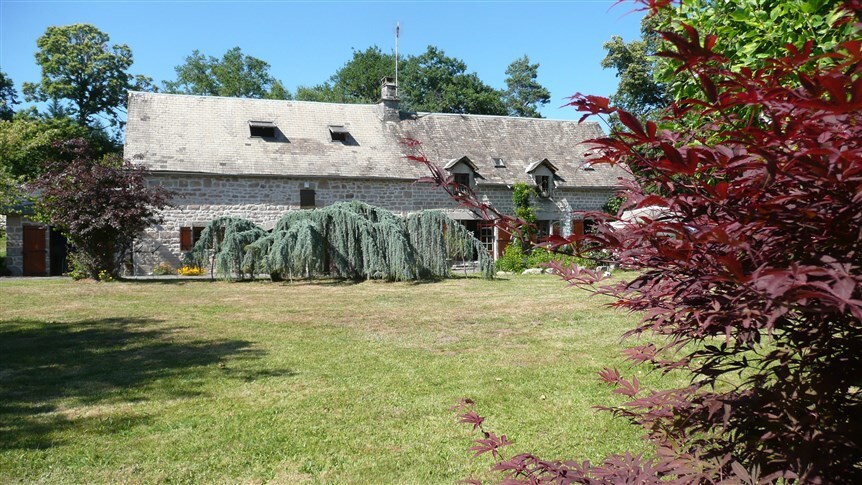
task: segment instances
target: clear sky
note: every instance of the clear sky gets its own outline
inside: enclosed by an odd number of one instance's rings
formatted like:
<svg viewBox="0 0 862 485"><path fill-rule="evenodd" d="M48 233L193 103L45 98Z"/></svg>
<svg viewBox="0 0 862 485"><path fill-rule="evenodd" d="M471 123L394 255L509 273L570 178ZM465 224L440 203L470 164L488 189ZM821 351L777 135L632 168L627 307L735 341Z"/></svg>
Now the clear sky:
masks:
<svg viewBox="0 0 862 485"><path fill-rule="evenodd" d="M631 4L612 7L614 0L510 1L222 1L0 0L0 68L10 76L20 92L21 83L39 81L40 71L34 60L37 39L50 26L89 22L110 35L112 43L128 44L135 57L132 73L151 76L157 84L175 77L174 69L196 48L205 54L219 57L227 50L237 45L246 53L269 62L272 74L293 92L297 86L322 83L351 57L351 49L361 50L375 44L385 51L394 51L395 22L400 22L399 54L420 54L429 43L460 59L485 82L497 88L504 88L505 70L511 61L525 54L540 64L538 81L550 90L553 101L541 111L548 118L575 119L579 116L570 108L558 108L575 92L609 96L616 88L615 72L602 69L599 64L604 55L602 44L616 34L628 41L638 37L641 13L631 13Z"/></svg>

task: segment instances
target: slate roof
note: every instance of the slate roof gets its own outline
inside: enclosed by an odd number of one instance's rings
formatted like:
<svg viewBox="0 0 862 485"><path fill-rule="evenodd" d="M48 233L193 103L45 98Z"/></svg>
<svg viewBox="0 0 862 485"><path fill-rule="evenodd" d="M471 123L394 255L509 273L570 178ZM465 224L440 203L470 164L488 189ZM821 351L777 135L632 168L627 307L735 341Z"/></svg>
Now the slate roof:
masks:
<svg viewBox="0 0 862 485"><path fill-rule="evenodd" d="M614 187L624 172L603 165L584 171L584 146L578 143L604 134L596 123L493 116L422 113L415 114L403 113L400 121L380 121L377 105L268 100L130 92L125 147L125 155L157 172L178 172L235 175L270 175L414 179L427 174L425 168L404 158L406 152L401 140L408 138L419 140L427 157L438 164L468 156L479 172L478 184L511 184L519 181L530 182L527 166L547 158L557 169L557 186ZM250 137L249 121L275 123L276 139ZM330 126L343 126L349 133L346 141L332 141ZM494 157L503 158L505 167L495 167Z"/></svg>

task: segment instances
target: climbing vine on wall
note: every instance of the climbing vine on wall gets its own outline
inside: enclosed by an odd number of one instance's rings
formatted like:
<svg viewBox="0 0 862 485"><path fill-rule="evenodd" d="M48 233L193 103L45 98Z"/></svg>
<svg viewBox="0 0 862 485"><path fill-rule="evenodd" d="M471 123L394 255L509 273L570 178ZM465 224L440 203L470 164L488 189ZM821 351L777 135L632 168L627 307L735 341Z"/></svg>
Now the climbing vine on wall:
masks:
<svg viewBox="0 0 862 485"><path fill-rule="evenodd" d="M191 254L194 264L210 267L212 273L228 279L252 277L259 274L270 274L273 279L288 279L326 277L345 278L357 280L378 279L397 281L438 278L450 276L452 261L477 260L480 273L487 278L493 277L495 268L491 257L473 234L462 225L438 211L426 211L413 214L403 219L386 210L356 201L335 204L320 209L287 212L269 233L246 219L223 217L212 221L203 231Z"/></svg>

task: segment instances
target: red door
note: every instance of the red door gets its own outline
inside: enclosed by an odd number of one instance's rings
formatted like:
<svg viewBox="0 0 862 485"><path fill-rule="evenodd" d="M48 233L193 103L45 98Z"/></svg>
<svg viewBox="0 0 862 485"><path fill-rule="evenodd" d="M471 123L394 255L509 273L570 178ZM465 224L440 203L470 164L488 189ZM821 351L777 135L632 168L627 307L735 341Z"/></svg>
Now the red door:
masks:
<svg viewBox="0 0 862 485"><path fill-rule="evenodd" d="M503 229L502 227L498 227L497 232L497 256L498 258L502 257L505 250L509 243L511 238L511 234Z"/></svg>
<svg viewBox="0 0 862 485"><path fill-rule="evenodd" d="M584 221L581 219L572 219L572 234L580 236L584 235Z"/></svg>
<svg viewBox="0 0 862 485"><path fill-rule="evenodd" d="M46 267L46 232L45 228L32 226L23 226L23 272L24 276L47 276Z"/></svg>

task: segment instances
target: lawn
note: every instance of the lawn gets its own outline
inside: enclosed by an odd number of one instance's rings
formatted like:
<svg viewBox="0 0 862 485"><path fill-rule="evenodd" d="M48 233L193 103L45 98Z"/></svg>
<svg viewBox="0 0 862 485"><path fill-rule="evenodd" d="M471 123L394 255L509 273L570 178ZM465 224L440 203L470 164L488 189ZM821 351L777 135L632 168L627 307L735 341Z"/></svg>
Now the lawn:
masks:
<svg viewBox="0 0 862 485"><path fill-rule="evenodd" d="M476 400L490 427L514 440L509 454L529 451L548 457L598 460L606 454L628 450L645 451L638 428L591 407L621 402L595 375L603 366L621 366L619 335L636 318L603 306L607 301L568 287L555 276L507 276L493 281L463 278L423 284L368 282L357 284L330 282L281 284L196 281L92 283L57 279L0 279L0 482L163 482L452 483L469 476L488 478L489 457L470 458L471 433L447 409L462 396ZM657 384L658 375L640 375L647 384Z"/></svg>

